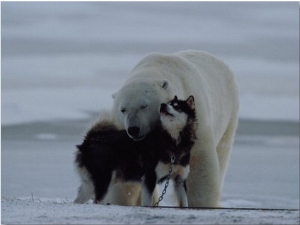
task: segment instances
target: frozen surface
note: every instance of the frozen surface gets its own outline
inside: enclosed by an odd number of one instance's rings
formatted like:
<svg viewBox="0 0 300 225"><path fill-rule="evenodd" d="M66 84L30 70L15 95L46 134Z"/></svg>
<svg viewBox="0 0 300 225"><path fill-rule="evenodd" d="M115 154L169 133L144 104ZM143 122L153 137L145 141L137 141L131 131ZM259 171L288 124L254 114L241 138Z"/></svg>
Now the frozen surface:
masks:
<svg viewBox="0 0 300 225"><path fill-rule="evenodd" d="M82 118L84 111L95 111L102 107L110 108L111 102L110 95L118 89L131 69L142 57L150 52L156 51L168 53L186 49L196 49L208 51L224 60L232 69L236 75L240 90L241 107L240 118L299 121L299 38L298 3L237 3L207 3L203 2L183 3L137 3L112 2L84 3L19 3L2 3L2 125L41 120L73 118ZM46 101L47 105L41 105L41 101Z"/></svg>
<svg viewBox="0 0 300 225"><path fill-rule="evenodd" d="M101 109L110 109L112 102L111 96L120 86L133 66L147 53L155 51L169 53L185 49L196 49L208 51L222 59L231 67L236 76L240 91L240 122L222 194L221 206L232 208L254 208L299 209L299 6L297 2L256 3L159 2L142 2L44 3L37 2L29 3L3 2L1 6L1 136L1 167L2 223L34 223L38 224L79 223L85 224L100 223L197 223L231 224L236 223L299 224L299 211L281 210L270 211L248 210L187 210L113 206L77 205L72 204L79 182L73 167L75 145L80 143L86 130ZM169 205L167 198L163 205Z"/></svg>
<svg viewBox="0 0 300 225"><path fill-rule="evenodd" d="M51 224L140 224L299 224L299 211L283 210L234 210L230 209L200 210L191 209L149 208L143 207L105 206L88 204L82 205L75 205L66 200L28 198L28 199L1 200L5 210L4 223L16 223Z"/></svg>

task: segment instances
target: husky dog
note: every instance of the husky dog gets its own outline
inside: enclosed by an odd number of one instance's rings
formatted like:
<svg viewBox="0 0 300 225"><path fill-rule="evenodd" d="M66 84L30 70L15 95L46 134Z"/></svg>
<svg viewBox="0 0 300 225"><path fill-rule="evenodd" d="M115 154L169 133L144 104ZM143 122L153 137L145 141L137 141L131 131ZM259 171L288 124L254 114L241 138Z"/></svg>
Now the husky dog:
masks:
<svg viewBox="0 0 300 225"><path fill-rule="evenodd" d="M160 120L155 127L153 131L140 141L135 141L128 137L126 130L120 129L112 119L102 120L93 126L88 132L82 144L77 146L75 164L81 178L81 184L79 188L77 198L73 201L76 203L84 203L94 197L94 203L101 203L107 192L111 182L115 179L127 182L140 182L142 185L141 205L146 206L151 206L152 202L152 197L156 184L165 181L169 175L170 166L172 156L174 160L172 170L170 177L175 181L175 191L181 207L188 207L186 181L189 171L189 167L190 151L196 138L195 134L196 128L196 115L195 110L194 97L190 96L187 100L178 100L177 95L169 103L162 103L159 109L160 115Z"/></svg>

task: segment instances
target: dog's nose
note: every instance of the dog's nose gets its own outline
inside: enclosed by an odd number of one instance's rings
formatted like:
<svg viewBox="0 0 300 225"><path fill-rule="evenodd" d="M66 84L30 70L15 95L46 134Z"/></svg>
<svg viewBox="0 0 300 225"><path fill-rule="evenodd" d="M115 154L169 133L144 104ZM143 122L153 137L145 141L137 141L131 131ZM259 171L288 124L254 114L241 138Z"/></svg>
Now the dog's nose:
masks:
<svg viewBox="0 0 300 225"><path fill-rule="evenodd" d="M130 127L128 128L128 132L131 136L135 136L139 134L140 130L140 128L135 126Z"/></svg>

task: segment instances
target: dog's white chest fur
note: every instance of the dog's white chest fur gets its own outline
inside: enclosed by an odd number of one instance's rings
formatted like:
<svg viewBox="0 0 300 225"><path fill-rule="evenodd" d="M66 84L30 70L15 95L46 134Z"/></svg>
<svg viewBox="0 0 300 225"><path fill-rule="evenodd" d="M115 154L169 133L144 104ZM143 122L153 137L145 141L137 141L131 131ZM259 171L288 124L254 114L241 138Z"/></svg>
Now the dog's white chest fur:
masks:
<svg viewBox="0 0 300 225"><path fill-rule="evenodd" d="M186 167L179 165L173 165L171 177L172 178L174 179L175 177L179 176L184 179L186 179L189 173L190 169L189 165L185 166ZM157 180L159 180L164 177L168 175L170 170L170 163L167 164L160 161L159 162L155 169L155 171L157 175Z"/></svg>

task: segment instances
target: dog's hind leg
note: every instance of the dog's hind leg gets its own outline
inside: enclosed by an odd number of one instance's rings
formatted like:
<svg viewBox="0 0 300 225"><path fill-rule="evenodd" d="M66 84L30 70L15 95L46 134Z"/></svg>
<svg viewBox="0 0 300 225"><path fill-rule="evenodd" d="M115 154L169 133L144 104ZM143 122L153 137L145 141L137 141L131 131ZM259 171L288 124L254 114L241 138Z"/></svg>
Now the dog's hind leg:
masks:
<svg viewBox="0 0 300 225"><path fill-rule="evenodd" d="M85 167L77 167L77 170L79 175L81 179L81 184L79 188L78 189L78 193L76 198L73 203L77 203L81 204L85 203L91 199L93 197L94 193L94 186L90 178L90 177L89 173Z"/></svg>
<svg viewBox="0 0 300 225"><path fill-rule="evenodd" d="M87 202L88 201L93 197L94 193L94 189L93 185L91 181L83 180L78 190L78 193L76 199L75 198L74 203L82 204Z"/></svg>
<svg viewBox="0 0 300 225"><path fill-rule="evenodd" d="M186 181L179 176L178 175L175 179L175 190L177 198L178 198L180 208L181 207L188 207L187 190L186 185Z"/></svg>

